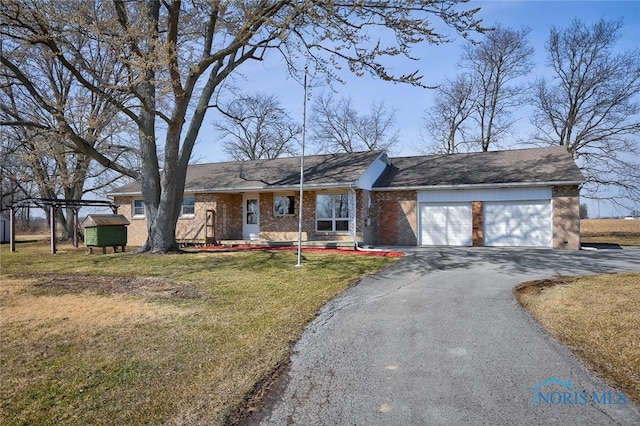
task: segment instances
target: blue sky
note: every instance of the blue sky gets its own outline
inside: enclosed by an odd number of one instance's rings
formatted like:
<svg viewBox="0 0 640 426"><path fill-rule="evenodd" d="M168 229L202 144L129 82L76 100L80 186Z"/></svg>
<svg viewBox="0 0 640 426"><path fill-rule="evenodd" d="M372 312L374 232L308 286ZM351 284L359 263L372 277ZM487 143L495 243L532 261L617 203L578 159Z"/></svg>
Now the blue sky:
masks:
<svg viewBox="0 0 640 426"><path fill-rule="evenodd" d="M529 39L535 50L536 69L528 76L532 79L545 75L546 52L544 46L552 26L563 28L576 18L589 24L601 19L609 20L624 19L623 35L616 46L621 49L639 48L640 41L640 1L581 1L491 0L479 1L471 0L468 6L481 8L477 15L488 26L498 23L518 29L523 26L531 27ZM420 136L424 111L431 105L433 91L410 86L380 81L368 76L356 77L345 71L342 76L348 83L334 85L335 96L351 96L356 107L364 113L373 101L385 103L386 107L395 109L400 133L400 145L396 147L396 155L419 155ZM301 85L287 76L281 58L273 51L265 61L250 64L242 70L245 80L238 81L247 93L276 94L294 119L302 122L303 89ZM392 65L403 72L417 70L424 76L423 82L428 85L436 85L456 73L456 64L461 52L462 39L452 43L436 46L422 45L412 53L421 59L417 62L401 61ZM211 124L216 117L210 114L206 119L194 152L193 160L199 162L215 162L227 159L216 140L217 136ZM525 108L512 113L518 120L515 127L514 139L526 137L530 130L529 121L530 110ZM314 86L310 94L310 103L314 96L328 89Z"/></svg>

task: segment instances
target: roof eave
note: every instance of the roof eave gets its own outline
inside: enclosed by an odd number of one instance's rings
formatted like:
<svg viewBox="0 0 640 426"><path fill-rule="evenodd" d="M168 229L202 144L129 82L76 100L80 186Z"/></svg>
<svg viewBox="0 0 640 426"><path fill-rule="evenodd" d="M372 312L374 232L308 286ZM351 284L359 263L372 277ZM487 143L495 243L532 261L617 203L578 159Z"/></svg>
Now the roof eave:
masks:
<svg viewBox="0 0 640 426"><path fill-rule="evenodd" d="M195 194L196 193L229 193L252 192L274 192L300 190L300 184L296 184L294 185L270 186L242 187L221 188L207 189L201 188L189 189L185 189L185 193ZM326 183L322 184L304 183L303 186L304 190L311 189L333 189L351 187L357 186L355 182L337 182L335 183Z"/></svg>
<svg viewBox="0 0 640 426"><path fill-rule="evenodd" d="M497 183L469 184L437 185L420 185L396 187L374 187L372 191L396 191L419 190L451 190L474 189L497 188L508 188L540 186L580 185L580 184L584 183L584 179L579 181L554 181L532 182Z"/></svg>
<svg viewBox="0 0 640 426"><path fill-rule="evenodd" d="M300 186L298 183L294 185L273 186L239 187L221 188L209 189L199 188L185 189L184 194L209 193L232 193L255 192L278 192L299 190ZM304 190L320 190L359 187L356 182L335 182L337 183L314 184L304 184ZM131 191L130 192L108 193L107 196L111 197L141 196L142 192L140 191L135 192Z"/></svg>

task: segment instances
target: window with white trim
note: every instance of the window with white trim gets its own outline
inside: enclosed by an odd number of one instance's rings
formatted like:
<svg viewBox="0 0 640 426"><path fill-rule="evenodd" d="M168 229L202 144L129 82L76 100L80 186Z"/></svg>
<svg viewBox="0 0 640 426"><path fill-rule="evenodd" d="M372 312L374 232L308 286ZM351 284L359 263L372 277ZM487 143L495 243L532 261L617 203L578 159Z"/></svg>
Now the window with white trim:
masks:
<svg viewBox="0 0 640 426"><path fill-rule="evenodd" d="M139 199L137 200L133 200L132 207L132 217L144 217L145 215L144 200Z"/></svg>
<svg viewBox="0 0 640 426"><path fill-rule="evenodd" d="M349 231L349 220L348 195L345 193L337 193L335 194L318 194L316 198L316 231L336 232Z"/></svg>
<svg viewBox="0 0 640 426"><path fill-rule="evenodd" d="M295 197L291 195L275 195L274 198L274 216L286 216L295 214Z"/></svg>
<svg viewBox="0 0 640 426"><path fill-rule="evenodd" d="M182 202L180 215L183 216L194 216L195 214L195 198L183 198L183 202Z"/></svg>

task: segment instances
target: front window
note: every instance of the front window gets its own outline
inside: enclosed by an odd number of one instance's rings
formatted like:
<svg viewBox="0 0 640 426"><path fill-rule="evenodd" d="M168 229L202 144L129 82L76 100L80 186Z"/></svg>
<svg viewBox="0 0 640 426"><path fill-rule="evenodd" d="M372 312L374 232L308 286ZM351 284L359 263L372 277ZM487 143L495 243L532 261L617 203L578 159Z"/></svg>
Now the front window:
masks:
<svg viewBox="0 0 640 426"><path fill-rule="evenodd" d="M336 232L337 231L349 231L349 219L348 196L345 192L345 194L318 194L316 201L316 227L318 231Z"/></svg>
<svg viewBox="0 0 640 426"><path fill-rule="evenodd" d="M133 203L132 212L132 216L139 217L143 216L145 215L144 206L144 201L142 200L134 200Z"/></svg>
<svg viewBox="0 0 640 426"><path fill-rule="evenodd" d="M195 215L195 199L193 198L184 198L182 203L181 210L181 216L191 216Z"/></svg>
<svg viewBox="0 0 640 426"><path fill-rule="evenodd" d="M295 215L295 196L274 196L274 215L278 216Z"/></svg>

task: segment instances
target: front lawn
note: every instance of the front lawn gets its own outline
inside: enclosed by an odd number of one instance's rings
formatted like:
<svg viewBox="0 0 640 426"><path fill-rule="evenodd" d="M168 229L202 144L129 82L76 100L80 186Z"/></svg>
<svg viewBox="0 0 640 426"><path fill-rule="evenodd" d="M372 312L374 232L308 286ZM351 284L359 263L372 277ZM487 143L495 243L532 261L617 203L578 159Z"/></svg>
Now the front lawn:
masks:
<svg viewBox="0 0 640 426"><path fill-rule="evenodd" d="M629 398L640 404L640 273L622 273L618 274L578 277L563 277L547 280L524 283L515 289L515 294L520 303L552 334L577 354L589 368L593 370L612 386L626 393Z"/></svg>
<svg viewBox="0 0 640 426"><path fill-rule="evenodd" d="M393 262L390 258L338 254L306 253L303 268L296 268L296 253L288 251L260 251L229 253L197 253L173 255L137 255L129 253L86 255L84 250L61 245L58 255L51 255L47 244L18 244L18 253L9 253L6 245L1 247L2 282L0 292L2 331L0 338L0 424L219 424L232 422L257 383L266 380L277 367L286 363L291 346L321 306L361 278Z"/></svg>

